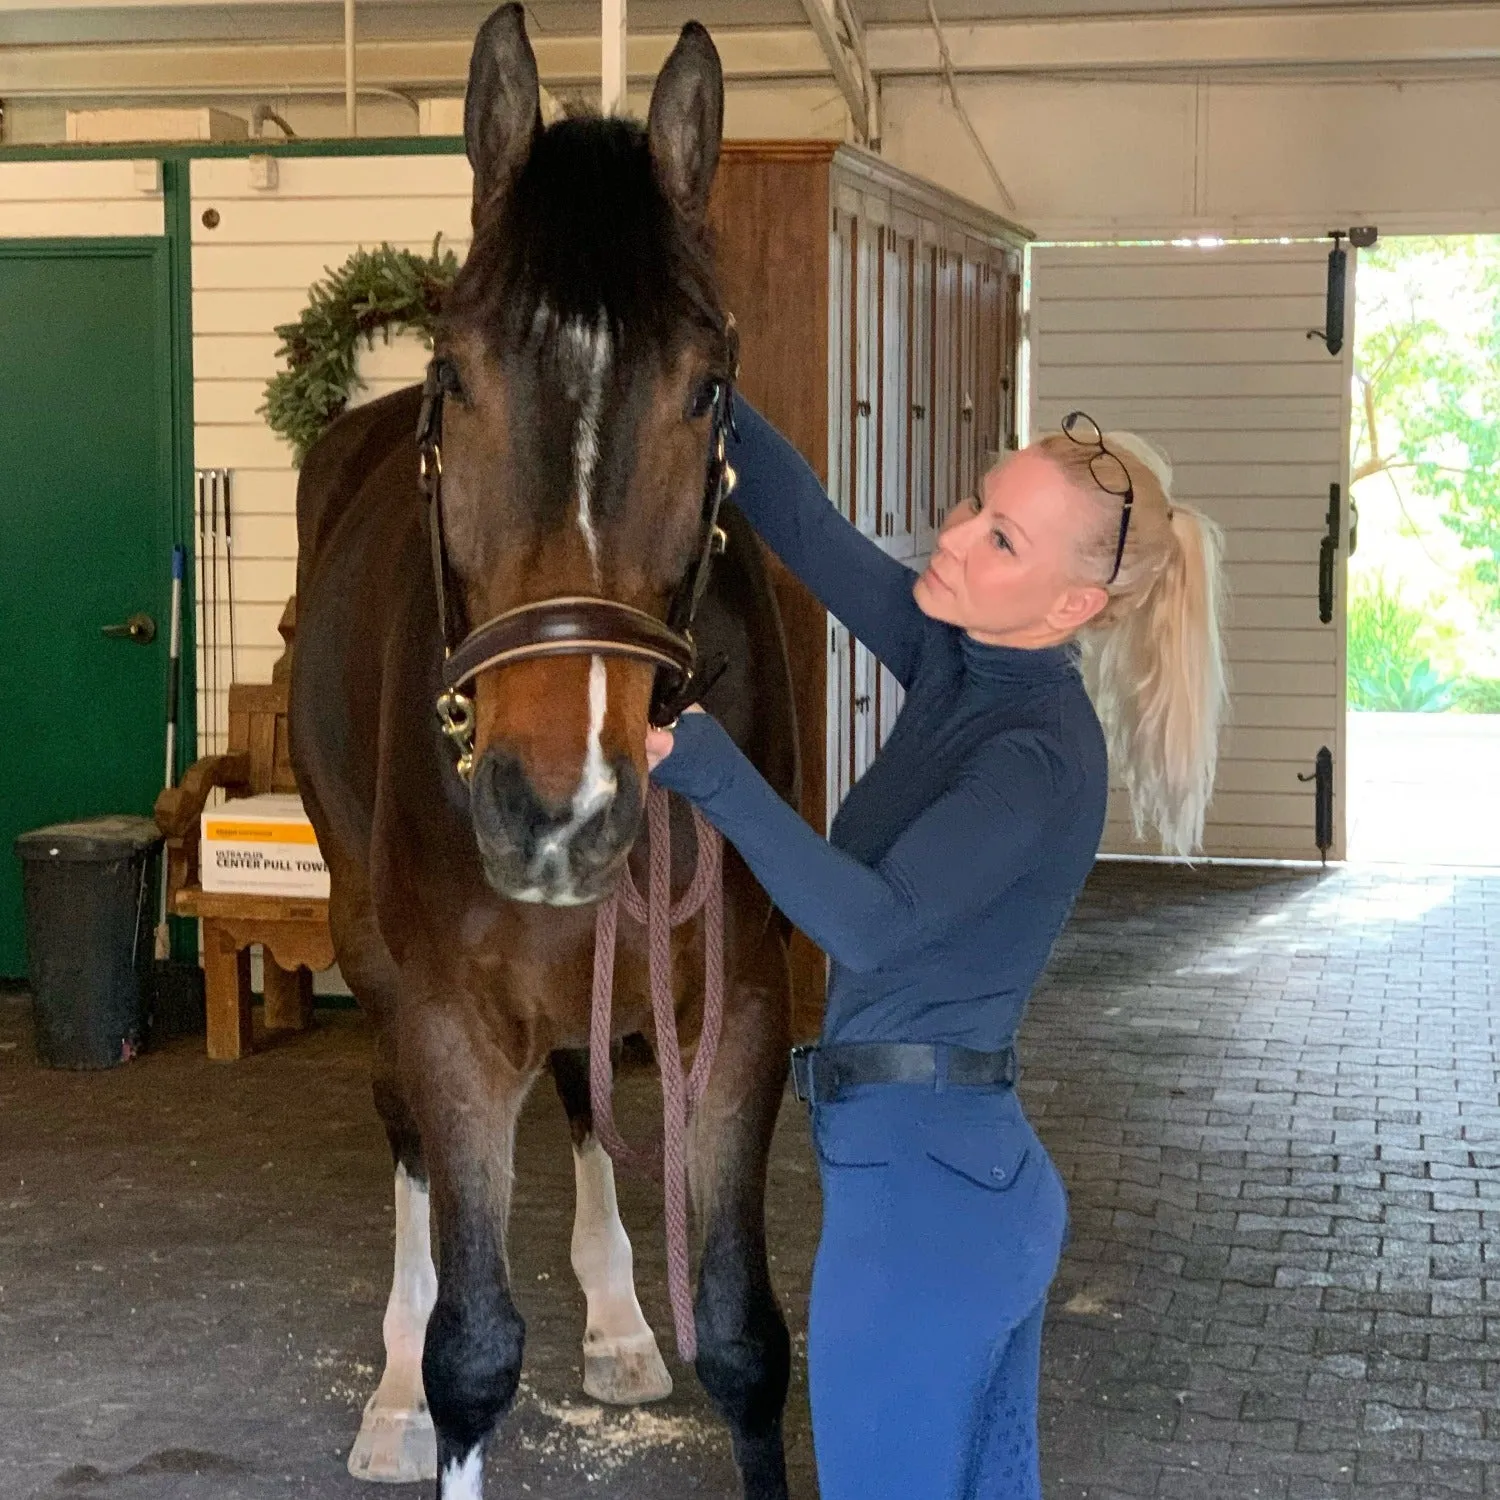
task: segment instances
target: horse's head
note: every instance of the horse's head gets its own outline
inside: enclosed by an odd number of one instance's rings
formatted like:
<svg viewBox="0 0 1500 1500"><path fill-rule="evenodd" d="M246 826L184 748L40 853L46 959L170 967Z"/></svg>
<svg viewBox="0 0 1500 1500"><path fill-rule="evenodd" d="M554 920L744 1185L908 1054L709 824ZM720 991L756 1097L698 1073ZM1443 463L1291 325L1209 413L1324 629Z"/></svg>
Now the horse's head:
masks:
<svg viewBox="0 0 1500 1500"><path fill-rule="evenodd" d="M566 118L542 128L536 65L518 4L492 14L475 43L465 104L465 146L474 171L473 245L449 300L433 364L443 401L441 516L457 612L469 626L559 596L604 599L662 618L700 550L704 488L716 399L733 373L729 330L716 290L705 216L722 133L722 75L716 50L703 27L688 25L657 81L646 126L617 118ZM644 740L654 673L646 662L586 652L493 665L475 679L471 814L488 881L503 896L560 905L587 902L606 892L639 830L645 785Z"/></svg>

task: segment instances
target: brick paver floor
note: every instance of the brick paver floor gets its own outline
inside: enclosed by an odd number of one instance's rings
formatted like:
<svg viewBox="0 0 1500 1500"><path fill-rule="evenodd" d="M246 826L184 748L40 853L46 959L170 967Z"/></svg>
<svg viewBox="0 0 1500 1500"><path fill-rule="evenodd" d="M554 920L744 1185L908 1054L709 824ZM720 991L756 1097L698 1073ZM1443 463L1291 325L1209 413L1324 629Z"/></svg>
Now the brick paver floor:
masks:
<svg viewBox="0 0 1500 1500"><path fill-rule="evenodd" d="M1497 1013L1500 1008L1500 880L1443 873L1400 875L1221 868L1194 872L1107 864L1092 879L1026 1026L1026 1103L1071 1187L1072 1237L1056 1291L1045 1359L1043 1435L1051 1500L1154 1496L1167 1500L1436 1500L1500 1494L1500 1088L1497 1079Z"/></svg>
<svg viewBox="0 0 1500 1500"><path fill-rule="evenodd" d="M1073 1226L1047 1330L1042 1417L1047 1500L1439 1500L1500 1495L1499 1243L1500 1126L1494 1009L1500 994L1500 878L1103 865L1090 882L1024 1029L1025 1100L1070 1184ZM391 1242L389 1162L368 1100L368 1028L349 1012L231 1066L209 1064L190 1040L103 1075L51 1074L33 1064L24 1002L0 1000L0 1497L45 1500L286 1500L374 1494L347 1476L343 1459L378 1371ZM602 1413L577 1390L582 1310L567 1261L574 1188L565 1124L549 1088L537 1089L523 1119L511 1265L529 1331L523 1396L489 1458L493 1495L657 1500L734 1494L727 1440L695 1380L680 1372L676 1395L648 1413ZM788 1100L773 1153L768 1238L798 1352L787 1430L793 1500L816 1496L803 1363L807 1282L818 1229L818 1194L802 1112ZM621 1176L643 1305L669 1345L658 1188ZM632 1137L649 1138L656 1105L650 1078L621 1079L621 1118Z"/></svg>

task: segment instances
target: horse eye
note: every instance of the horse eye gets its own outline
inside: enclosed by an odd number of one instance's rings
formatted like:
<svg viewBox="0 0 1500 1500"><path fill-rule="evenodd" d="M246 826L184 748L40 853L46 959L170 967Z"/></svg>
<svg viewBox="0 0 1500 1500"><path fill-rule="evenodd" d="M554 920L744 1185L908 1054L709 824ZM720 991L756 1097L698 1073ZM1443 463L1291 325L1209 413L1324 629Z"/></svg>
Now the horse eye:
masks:
<svg viewBox="0 0 1500 1500"><path fill-rule="evenodd" d="M718 379L708 378L698 384L690 400L688 411L689 419L699 419L705 416L713 409L718 397L720 386Z"/></svg>
<svg viewBox="0 0 1500 1500"><path fill-rule="evenodd" d="M446 394L462 398L464 393L462 378L456 362L446 356L441 356L435 361L439 387Z"/></svg>

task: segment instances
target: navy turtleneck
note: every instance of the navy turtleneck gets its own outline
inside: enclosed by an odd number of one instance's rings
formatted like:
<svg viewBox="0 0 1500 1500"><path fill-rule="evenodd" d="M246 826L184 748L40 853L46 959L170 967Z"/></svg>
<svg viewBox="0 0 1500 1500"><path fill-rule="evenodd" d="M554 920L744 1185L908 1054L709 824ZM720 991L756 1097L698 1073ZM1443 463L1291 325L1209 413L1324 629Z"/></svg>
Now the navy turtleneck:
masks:
<svg viewBox="0 0 1500 1500"><path fill-rule="evenodd" d="M672 755L653 773L660 783L694 801L737 848L779 907L832 960L825 1041L926 1040L995 1051L1012 1041L1024 1005L1094 860L1104 821L1108 771L1104 739L1069 646L1032 650L987 645L921 614L911 595L916 576L841 518L798 453L742 401L731 456L740 480L734 499L771 549L891 672L907 695L885 747L844 801L826 841L779 798L713 719L701 714L682 718Z"/></svg>

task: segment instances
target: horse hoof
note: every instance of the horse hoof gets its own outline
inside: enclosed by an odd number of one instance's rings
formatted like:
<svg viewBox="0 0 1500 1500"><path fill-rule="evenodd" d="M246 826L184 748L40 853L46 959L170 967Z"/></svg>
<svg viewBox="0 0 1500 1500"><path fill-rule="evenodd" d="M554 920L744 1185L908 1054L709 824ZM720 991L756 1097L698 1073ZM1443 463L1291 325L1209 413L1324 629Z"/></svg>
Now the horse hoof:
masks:
<svg viewBox="0 0 1500 1500"><path fill-rule="evenodd" d="M649 1331L641 1335L601 1340L585 1346L583 1387L586 1394L598 1401L614 1405L638 1405L663 1399L672 1393L673 1383L660 1354L654 1336Z"/></svg>
<svg viewBox="0 0 1500 1500"><path fill-rule="evenodd" d="M357 1479L385 1483L412 1483L435 1480L438 1473L435 1428L426 1406L415 1409L376 1406L377 1397L372 1397L366 1406L361 1428L348 1460L348 1471Z"/></svg>

